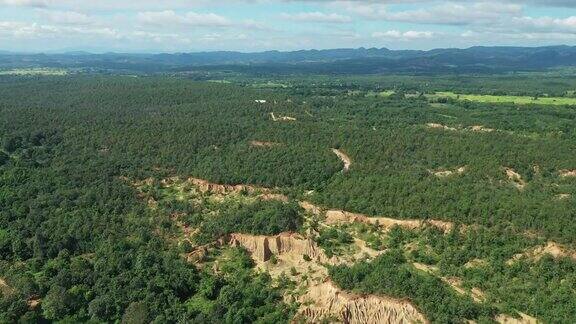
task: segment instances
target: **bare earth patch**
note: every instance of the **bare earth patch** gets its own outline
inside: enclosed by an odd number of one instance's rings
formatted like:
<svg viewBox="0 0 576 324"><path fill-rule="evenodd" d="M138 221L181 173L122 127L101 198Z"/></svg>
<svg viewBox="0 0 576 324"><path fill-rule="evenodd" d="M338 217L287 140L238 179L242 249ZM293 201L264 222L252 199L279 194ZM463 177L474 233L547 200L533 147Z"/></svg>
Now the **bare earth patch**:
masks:
<svg viewBox="0 0 576 324"><path fill-rule="evenodd" d="M416 229L428 225L436 227L446 232L450 231L453 227L453 223L436 220L429 220L425 221L421 220L402 220L384 217L369 217L365 215L352 213L339 210L328 210L326 213L326 224L331 225L355 223L362 223L375 225L385 230L388 230L395 226L398 226L409 229Z"/></svg>
<svg viewBox="0 0 576 324"><path fill-rule="evenodd" d="M496 319L497 322L503 324L536 324L541 323L535 318L526 314L520 312L517 314L521 317L519 318L515 318L508 315L503 314L499 315Z"/></svg>
<svg viewBox="0 0 576 324"><path fill-rule="evenodd" d="M345 323L428 323L425 318L410 302L382 296L351 294L341 290L329 280L325 264L333 264L350 263L350 260L337 257L328 258L321 248L313 240L294 233L285 233L274 236L260 236L241 234L231 234L229 244L233 246L240 246L248 250L259 268L266 271L274 278L278 278L292 272L292 278L296 280L300 294L296 293L292 298L298 301L301 306L296 317L310 323L318 323L324 320L334 320ZM365 247L359 252L377 255L376 251L371 250L365 246L365 242L359 242ZM308 256L309 262L303 256Z"/></svg>
<svg viewBox="0 0 576 324"><path fill-rule="evenodd" d="M462 174L466 171L467 167L465 166L463 166L453 170L443 170L445 169L439 170L435 170L437 171L432 170L428 170L430 173L437 177L442 178L450 177L450 176L458 174Z"/></svg>
<svg viewBox="0 0 576 324"><path fill-rule="evenodd" d="M342 172L344 173L348 172L352 163L352 161L350 157L342 151L337 149L332 149L332 152L338 156L338 158L340 158L344 164L344 166Z"/></svg>
<svg viewBox="0 0 576 324"><path fill-rule="evenodd" d="M466 295L471 297L477 302L482 302L485 300L485 296L483 292L478 288L474 288L468 291L462 287L462 281L460 278L452 277L439 277L441 280L449 285L457 292L462 295ZM413 266L417 269L428 273L433 275L437 275L438 270L436 267L423 264L419 263L413 263Z"/></svg>
<svg viewBox="0 0 576 324"><path fill-rule="evenodd" d="M193 251L182 255L189 261L200 267L211 266L218 272L218 264L205 263L207 257L214 248L229 246L242 247L249 252L258 269L268 273L276 280L288 280L295 285L285 291L284 299L289 302L298 302L300 306L293 322L306 322L319 323L323 321L349 323L428 323L427 319L410 301L378 295L359 295L344 291L329 280L328 266L342 264L350 265L362 260L371 260L385 252L372 248L352 230L353 241L346 253L329 257L314 239L319 233L315 227L310 227L303 233L284 233L268 236L236 233L225 236L209 244L195 247ZM402 220L382 217L378 218L337 210L329 210L305 201L297 201L306 212L305 217L309 225L314 221L320 227L329 227L360 223L376 226L384 233L395 226L411 229L433 226L447 232L454 228L453 223L436 220ZM210 195L202 199L222 198L231 195L240 195L249 199L275 200L288 202L289 198L273 189L241 184L234 185L216 184L202 179L173 177L159 181L162 186L170 187L178 197L186 191ZM471 297L477 302L483 302L485 298L483 292L476 288L470 289L464 288L461 279L453 277L440 277L437 267L415 263L413 267L437 276L457 292ZM576 252L552 242L545 246L533 248L513 257L512 261L526 256L537 259L548 253L557 257L569 256L576 259ZM495 319L501 323L537 323L535 318L520 313L521 320L505 315L500 315ZM198 229L186 227L175 213L173 220L182 229L183 240L188 240L195 235ZM523 181L519 175L511 169L507 169L507 175L513 181ZM156 184L152 178L132 183L139 186ZM472 260L466 267L482 266L483 260ZM31 308L38 307L40 300L32 298L28 302ZM4 288L6 282L0 281L0 289ZM194 195L182 197L189 200Z"/></svg>
<svg viewBox="0 0 576 324"><path fill-rule="evenodd" d="M451 131L457 131L457 129L452 127L451 127L436 123L428 123L425 125L429 128L437 129L441 129Z"/></svg>
<svg viewBox="0 0 576 324"><path fill-rule="evenodd" d="M198 188L203 193L209 192L218 194L235 193L243 192L252 193L257 193L255 192L264 193L270 193L273 191L271 189L267 188L241 184L236 185L220 184L216 184L202 179L194 178L189 178L187 181Z"/></svg>
<svg viewBox="0 0 576 324"><path fill-rule="evenodd" d="M512 259L508 260L506 264L512 264L516 261L523 258L527 258L535 261L539 260L546 255L549 255L555 258L560 258L567 257L576 260L576 251L555 242L550 241L545 245L530 249L522 253L517 254L512 257Z"/></svg>
<svg viewBox="0 0 576 324"><path fill-rule="evenodd" d="M244 248L249 252L258 269L266 272L276 279L287 277L296 284L295 289L287 291L284 297L287 301L297 301L301 305L295 320L301 319L306 322L320 322L324 320L348 323L427 323L426 318L409 301L374 295L358 295L344 292L329 280L327 265L352 264L360 260L371 259L385 252L373 250L366 242L358 238L354 237L353 248L349 254L329 257L313 238L316 232L310 229L307 234L285 233L269 236L234 233L209 244L197 247L191 252L184 255L187 260L203 267L203 261L211 249L224 246L235 246ZM191 178L184 180L177 178L170 178L159 182L163 185L181 189L192 184L197 192L208 193L218 196L246 192L260 199L289 201L286 196L276 193L271 189L242 185L231 185L215 184L201 179ZM300 202L305 210L316 216L325 215L321 208L306 202ZM184 229L182 233L188 237L196 232L192 229ZM174 218L179 227L183 227L176 214ZM320 221L320 226L330 226L323 221ZM213 267L217 270L217 262Z"/></svg>
<svg viewBox="0 0 576 324"><path fill-rule="evenodd" d="M526 182L522 179L521 175L514 170L506 167L505 172L508 178L511 182L517 189L522 190L526 186Z"/></svg>
<svg viewBox="0 0 576 324"><path fill-rule="evenodd" d="M571 198L571 194L570 194L562 193L564 194L559 194L554 197L558 200L565 200Z"/></svg>
<svg viewBox="0 0 576 324"><path fill-rule="evenodd" d="M559 172L561 177L576 177L576 170L560 170Z"/></svg>
<svg viewBox="0 0 576 324"><path fill-rule="evenodd" d="M345 292L341 290L328 280L324 282L310 287L305 295L301 297L301 302L305 305L309 305L299 309L299 315L303 315L308 323L320 323L324 320L335 318L340 322L345 323L361 323L368 324L391 323L428 323L425 317L408 301L372 295L358 295Z"/></svg>
<svg viewBox="0 0 576 324"><path fill-rule="evenodd" d="M493 132L496 130L494 129L484 127L486 126L478 125L473 125L475 126L470 126L469 129L470 130L474 132Z"/></svg>
<svg viewBox="0 0 576 324"><path fill-rule="evenodd" d="M482 259L474 259L468 262L463 266L467 269L481 267L487 265L488 263L486 260Z"/></svg>
<svg viewBox="0 0 576 324"><path fill-rule="evenodd" d="M274 113L272 112L270 115L273 121L277 122L278 121L296 121L297 119L293 117L286 116L282 116L276 117Z"/></svg>
<svg viewBox="0 0 576 324"><path fill-rule="evenodd" d="M1 293L5 295L9 294L14 291L13 290L6 282L4 279L0 278L0 293Z"/></svg>
<svg viewBox="0 0 576 324"><path fill-rule="evenodd" d="M270 148L271 147L280 146L283 144L274 142L258 141L251 141L250 144L250 146L255 147Z"/></svg>

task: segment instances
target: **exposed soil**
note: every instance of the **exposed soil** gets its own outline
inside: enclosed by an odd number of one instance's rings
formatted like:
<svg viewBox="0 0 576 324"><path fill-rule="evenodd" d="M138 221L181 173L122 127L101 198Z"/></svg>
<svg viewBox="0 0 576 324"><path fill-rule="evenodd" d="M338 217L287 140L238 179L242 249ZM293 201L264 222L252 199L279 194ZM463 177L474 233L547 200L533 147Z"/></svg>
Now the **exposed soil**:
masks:
<svg viewBox="0 0 576 324"><path fill-rule="evenodd" d="M409 229L416 229L428 225L436 227L446 232L450 231L453 227L453 223L436 220L404 220L382 217L369 217L365 215L352 213L339 210L328 210L326 213L326 224L330 225L334 225L350 223L363 223L375 225L385 230L388 230L395 226L398 226Z"/></svg>
<svg viewBox="0 0 576 324"><path fill-rule="evenodd" d="M428 123L425 125L429 128L437 129L441 129L451 131L457 131L457 129L455 128L440 124L436 123Z"/></svg>
<svg viewBox="0 0 576 324"><path fill-rule="evenodd" d="M514 170L510 168L505 168L505 171L508 178L515 187L520 190L524 189L526 185L526 182L522 179L521 175Z"/></svg>
<svg viewBox="0 0 576 324"><path fill-rule="evenodd" d="M463 166L453 170L440 170L432 171L434 170L429 170L430 173L437 177L442 178L450 177L450 176L458 174L462 174L466 171L467 167L465 166Z"/></svg>
<svg viewBox="0 0 576 324"><path fill-rule="evenodd" d="M236 233L229 236L228 244L232 246L241 246L250 252L253 258L256 262L261 263L269 261L272 255L278 256L285 255L295 256L301 259L303 255L307 255L311 260L317 263L329 263L333 264L337 261L332 258L328 258L312 239L304 237L295 233L284 233L273 236L262 236Z"/></svg>
<svg viewBox="0 0 576 324"><path fill-rule="evenodd" d="M320 323L327 320L333 319L337 319L337 322L348 323L381 324L379 323L429 323L426 319L411 303L407 301L372 295L365 296L347 293L341 290L328 280L319 284L311 286L308 290L306 294L299 299L305 306L301 307L298 314L305 318L306 322L311 323Z"/></svg>
<svg viewBox="0 0 576 324"><path fill-rule="evenodd" d="M8 294L12 292L13 290L6 282L4 279L0 278L0 293L4 294Z"/></svg>
<svg viewBox="0 0 576 324"><path fill-rule="evenodd" d="M489 133L497 131L496 129L488 128L482 125L475 125L464 128L461 126L456 127L452 127L437 123L428 123L425 125L429 128L437 129L441 129L449 131L468 131L480 133ZM452 117L450 116L443 116L446 117Z"/></svg>
<svg viewBox="0 0 576 324"><path fill-rule="evenodd" d="M346 323L427 323L426 319L412 304L407 301L380 296L370 295L362 296L348 293L340 289L329 280L327 270L324 265L328 264L332 265L352 262L354 258L327 257L320 247L313 240L294 233L285 233L275 236L258 236L242 234L232 234L229 239L229 245L243 247L248 250L259 268L268 272L272 277L276 278L291 272L298 286L297 291L292 297L302 305L298 311L297 318L310 323L317 323L323 320L329 320ZM357 254L370 254L374 256L379 253L367 247L363 241L356 239L356 244L363 247ZM308 257L310 261L306 261L304 255Z"/></svg>
<svg viewBox="0 0 576 324"><path fill-rule="evenodd" d="M358 238L354 238L351 253L345 255L328 257L322 248L309 236L296 233L283 233L278 235L268 236L234 233L213 243L198 247L186 256L187 260L200 266L211 249L220 246L240 246L247 250L256 264L257 268L268 273L275 279L286 275L297 284L294 290L288 291L285 297L288 301L297 301L301 306L297 313L297 318L309 322L318 322L325 320L348 323L427 323L426 318L408 301L373 295L362 296L348 293L340 289L329 280L327 265L351 264L363 259L376 257L385 251L376 251L367 246L366 242ZM245 192L251 193L260 199L268 199L288 201L288 197L275 193L271 189L242 185L224 185L211 183L200 179L190 178L184 183L192 185L200 192L218 195ZM323 213L321 208L307 202L300 202L301 206L317 217ZM177 178L162 180L163 185L174 185L183 186ZM183 230L184 236L193 235L193 229ZM322 221L320 226L331 226ZM174 220L182 227L175 215ZM309 235L315 235L311 231Z"/></svg>
<svg viewBox="0 0 576 324"><path fill-rule="evenodd" d="M557 194L555 198L559 200L565 200L571 198L571 194L567 194L563 193L564 194Z"/></svg>
<svg viewBox="0 0 576 324"><path fill-rule="evenodd" d="M268 188L254 186L241 184L236 185L220 184L216 184L202 179L194 178L190 178L186 181L197 187L200 191L204 193L209 192L219 194L246 192L249 193L254 193L258 192L263 193L270 193L273 191Z"/></svg>
<svg viewBox="0 0 576 324"><path fill-rule="evenodd" d="M474 259L468 262L463 266L468 269L473 268L481 267L487 265L488 263L486 260L482 259Z"/></svg>
<svg viewBox="0 0 576 324"><path fill-rule="evenodd" d="M271 111L270 115L273 121L277 122L278 121L296 121L297 119L293 117L286 116L282 116L276 117L274 113L272 112Z"/></svg>
<svg viewBox="0 0 576 324"><path fill-rule="evenodd" d="M474 288L469 291L463 288L462 284L462 280L460 278L452 277L444 277L438 276L441 280L449 285L457 292L462 295L466 295L471 297L477 302L481 302L485 301L485 296L483 292L478 288ZM436 267L423 264L419 263L413 263L413 266L417 269L428 273L437 276L438 269Z"/></svg>
<svg viewBox="0 0 576 324"><path fill-rule="evenodd" d="M474 132L493 132L496 130L494 129L484 127L486 126L478 125L473 125L475 126L470 126L469 129Z"/></svg>
<svg viewBox="0 0 576 324"><path fill-rule="evenodd" d="M576 177L576 170L560 170L559 172L561 177Z"/></svg>
<svg viewBox="0 0 576 324"><path fill-rule="evenodd" d="M520 312L517 314L521 317L515 318L508 315L500 314L496 319L497 322L503 324L536 324L541 323L535 318L526 314Z"/></svg>
<svg viewBox="0 0 576 324"><path fill-rule="evenodd" d="M187 260L203 267L205 258L213 248L224 246L237 246L245 248L255 262L257 268L268 273L274 278L287 277L295 283L295 288L287 290L284 298L289 302L297 301L300 305L295 321L300 321L318 323L324 321L350 323L427 323L426 319L410 301L374 295L357 295L343 291L330 281L327 267L331 265L346 264L350 265L362 260L370 260L385 252L372 249L352 231L354 240L348 253L329 257L313 238L319 233L309 227L306 234L288 233L268 236L234 233L209 244L196 248L185 256ZM454 227L453 223L435 220L401 220L390 218L375 218L339 210L326 210L307 201L299 201L300 206L308 213L307 220L316 219L320 227L328 227L359 223L374 225L381 229L383 233L395 226L411 229L416 229L425 226L434 226L448 232ZM288 197L272 189L247 185L229 185L212 183L202 179L192 178L185 180L178 178L171 178L160 181L164 185L185 188L193 185L196 192L213 194L216 198L230 194L247 193L254 199L289 201ZM485 301L484 294L478 289L464 289L460 279L440 277L436 267L415 263L414 267L437 276L459 293L469 296L477 302ZM519 258L525 256L539 258L549 253L555 257L569 256L576 259L576 252L551 242L545 246L533 249L514 257ZM502 323L536 323L536 319L521 313L522 319L518 320L509 316L501 315L496 320ZM182 228L186 240L195 234L196 229L185 228L176 214L173 219ZM508 177L513 181L524 181L511 169L506 169ZM29 300L29 307L37 307L40 301L33 298ZM154 184L150 178L138 184ZM480 260L465 267L471 267L482 264ZM0 290L6 284L0 279Z"/></svg>
<svg viewBox="0 0 576 324"><path fill-rule="evenodd" d="M511 264L518 260L523 258L527 258L535 261L539 260L546 255L549 255L555 258L560 258L567 257L576 260L576 250L571 249L555 242L550 241L545 245L530 249L522 253L517 254L511 259L506 263Z"/></svg>
<svg viewBox="0 0 576 324"><path fill-rule="evenodd" d="M258 141L251 141L249 146L256 147L268 148L273 147L280 146L283 144L279 143L272 142Z"/></svg>
<svg viewBox="0 0 576 324"><path fill-rule="evenodd" d="M37 296L33 296L33 297L27 300L27 304L29 308L29 309L33 310L40 306L41 302L41 299Z"/></svg>
<svg viewBox="0 0 576 324"><path fill-rule="evenodd" d="M332 152L338 156L338 158L340 158L344 164L342 171L344 173L348 172L352 163L352 161L350 157L339 149L332 149Z"/></svg>

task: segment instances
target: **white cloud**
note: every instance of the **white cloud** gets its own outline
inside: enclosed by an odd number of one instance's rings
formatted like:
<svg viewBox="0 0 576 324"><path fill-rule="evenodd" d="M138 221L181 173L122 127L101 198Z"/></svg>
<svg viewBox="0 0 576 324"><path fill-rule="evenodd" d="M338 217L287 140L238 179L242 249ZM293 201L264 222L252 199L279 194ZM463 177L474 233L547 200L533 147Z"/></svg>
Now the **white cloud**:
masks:
<svg viewBox="0 0 576 324"><path fill-rule="evenodd" d="M76 12L72 11L59 11L47 10L43 9L39 11L41 16L45 18L52 23L68 25L86 25L94 23L95 21L93 18L83 13Z"/></svg>
<svg viewBox="0 0 576 324"><path fill-rule="evenodd" d="M252 19L249 19L242 21L241 25L246 28L250 29L265 30L272 31L272 28L271 28L267 25L261 22Z"/></svg>
<svg viewBox="0 0 576 324"><path fill-rule="evenodd" d="M13 6L35 7L45 7L49 4L47 0L0 0L0 5Z"/></svg>
<svg viewBox="0 0 576 324"><path fill-rule="evenodd" d="M372 37L374 38L389 39L406 40L425 39L429 39L434 37L436 33L429 31L407 31L403 32L396 30L391 30L387 31L381 32L376 32L372 33Z"/></svg>
<svg viewBox="0 0 576 324"><path fill-rule="evenodd" d="M117 30L106 27L92 27L64 26L60 26L45 24L32 23L8 21L0 21L0 35L13 37L19 39L23 39L64 38L73 38L80 35L84 36L89 35L97 37L112 38L120 38L121 34Z"/></svg>
<svg viewBox="0 0 576 324"><path fill-rule="evenodd" d="M283 13L282 16L283 18L288 20L300 22L327 23L348 23L352 21L350 17L334 13L310 12L302 12L300 13L291 14Z"/></svg>
<svg viewBox="0 0 576 324"><path fill-rule="evenodd" d="M352 0L344 1L322 0L144 0L133 1L114 0L0 0L0 20L9 20L0 23L0 49L29 49L40 51L50 48L84 48L99 47L114 50L145 48L170 51L183 51L221 49L237 50L388 46L395 48L426 48L471 45L509 44L521 45L576 44L576 14L570 11L545 11L557 17L546 17L538 12L539 6L563 5L576 7L576 0ZM271 23L263 23L260 19L269 19ZM232 10L236 10L232 15L226 16Z"/></svg>
<svg viewBox="0 0 576 324"><path fill-rule="evenodd" d="M489 23L520 15L522 12L522 6L515 4L503 4L492 2L481 2L464 4L450 3L445 3L430 7L413 10L395 11L390 11L387 5L372 3L360 3L352 1L339 1L334 4L347 11L355 14L366 19L388 21L425 24L463 25Z"/></svg>
<svg viewBox="0 0 576 324"><path fill-rule="evenodd" d="M532 32L549 32L556 33L561 32L572 33L576 33L576 16L570 16L572 17L562 18L540 17L521 17L515 18L510 22L518 28L525 31Z"/></svg>
<svg viewBox="0 0 576 324"><path fill-rule="evenodd" d="M448 3L426 9L399 12L383 13L382 19L392 21L415 23L430 24L464 25L489 23L516 16L522 14L522 6L511 4L484 3L460 4Z"/></svg>
<svg viewBox="0 0 576 324"><path fill-rule="evenodd" d="M215 27L230 26L231 22L225 17L212 13L204 13L188 12L182 15L178 14L172 10L167 10L163 11L159 11L141 12L137 14L137 18L140 23L158 26L164 26L185 25L194 26Z"/></svg>

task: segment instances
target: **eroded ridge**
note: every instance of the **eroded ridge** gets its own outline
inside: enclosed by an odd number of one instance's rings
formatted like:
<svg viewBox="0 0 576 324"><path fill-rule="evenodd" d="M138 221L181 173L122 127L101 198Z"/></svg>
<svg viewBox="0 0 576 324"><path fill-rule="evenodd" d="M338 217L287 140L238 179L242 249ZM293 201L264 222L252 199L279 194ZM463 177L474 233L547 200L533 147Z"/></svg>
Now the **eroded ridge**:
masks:
<svg viewBox="0 0 576 324"><path fill-rule="evenodd" d="M305 290L304 294L295 297L301 306L298 311L296 319L311 323L317 323L326 320L336 320L343 323L427 323L426 318L408 301L381 296L371 295L358 295L345 292L329 280L327 270L323 264L329 264L333 265L348 262L338 257L328 258L315 241L294 233L283 233L275 236L260 236L241 234L232 234L228 240L229 245L243 247L249 252L259 268L263 269L276 278L283 275L290 269L297 274L297 280L301 288Z"/></svg>
<svg viewBox="0 0 576 324"><path fill-rule="evenodd" d="M362 223L375 225L386 230L396 226L398 226L409 229L416 229L428 225L436 227L446 232L450 231L453 227L453 223L437 220L405 220L383 217L371 217L361 214L352 213L340 210L328 210L326 213L326 224L333 225L352 223ZM309 205L306 204L302 206L306 206L312 210L314 209Z"/></svg>
<svg viewBox="0 0 576 324"><path fill-rule="evenodd" d="M241 246L250 252L255 261L261 263L269 261L272 256L276 256L288 254L292 254L301 258L305 254L312 260L318 263L334 263L334 261L327 257L312 239L304 237L295 233L284 233L274 236L261 236L236 233L229 235L228 244L232 246Z"/></svg>
<svg viewBox="0 0 576 324"><path fill-rule="evenodd" d="M299 310L299 315L303 317L309 322L314 323L318 323L331 318L335 318L344 323L355 323L374 324L387 323L391 324L396 323L429 323L426 319L410 302L401 300L372 295L365 296L348 293L340 289L330 281L326 281L309 288L308 292L300 298L302 303L310 305L304 307Z"/></svg>
<svg viewBox="0 0 576 324"><path fill-rule="evenodd" d="M379 245L365 235L367 230L381 238L386 236L391 229L398 227L410 230L417 230L431 225L447 233L456 227L452 223L436 220L405 220L383 217L376 218L340 210L328 210L307 201L297 201L304 211L305 223L299 233L286 232L275 235L255 235L243 233L227 234L206 245L198 246L183 256L200 267L207 265L217 270L218 261L213 259L214 249L220 250L228 246L241 247L246 250L254 261L257 269L267 273L278 282L292 281L293 285L283 291L286 302L297 302L299 306L294 321L316 323L324 321L350 323L428 323L426 318L411 301L373 294L359 295L342 290L331 281L328 272L329 266L342 265L351 265L363 260L369 262L387 251L385 245ZM274 200L289 202L290 198L273 189L240 184L236 185L217 184L197 178L170 178L159 182L174 191L178 197L188 198L198 202L203 199L216 203L227 199ZM464 289L463 281L456 277L443 277L439 270L433 266L412 262L414 268L428 273L439 278L457 293L468 296L478 303L485 302L484 292L476 288ZM527 250L510 261L527 256L536 260L547 253L557 257L576 256L566 248L550 242L548 245ZM345 231L351 235L350 241L333 249L330 243L316 239L327 230ZM520 319L500 314L495 320L502 323L536 323L533 317L523 314ZM182 233L192 240L198 228L183 228ZM185 227L176 219L178 226ZM150 180L141 184L151 184ZM468 226L460 228L465 231Z"/></svg>

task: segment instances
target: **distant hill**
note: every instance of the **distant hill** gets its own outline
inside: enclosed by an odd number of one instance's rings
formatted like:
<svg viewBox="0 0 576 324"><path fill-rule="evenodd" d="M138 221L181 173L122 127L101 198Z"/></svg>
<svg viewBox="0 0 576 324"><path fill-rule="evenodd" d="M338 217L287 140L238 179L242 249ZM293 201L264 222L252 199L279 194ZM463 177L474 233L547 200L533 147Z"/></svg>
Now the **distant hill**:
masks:
<svg viewBox="0 0 576 324"><path fill-rule="evenodd" d="M217 70L224 70L247 73L282 73L372 74L395 72L418 73L461 72L477 72L536 71L565 66L576 66L576 47L562 46L550 46L548 47L473 47L466 49L436 49L427 51L409 50L391 50L384 48L333 49L327 50L304 50L288 52L272 51L253 53L245 53L229 51L163 54L127 54L117 53L95 54L84 52L71 52L60 54L17 54L6 52L0 52L0 67L50 67L89 68L113 71L131 71L147 73L176 71Z"/></svg>

